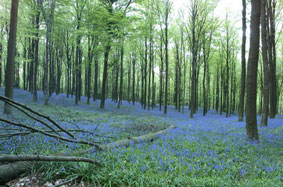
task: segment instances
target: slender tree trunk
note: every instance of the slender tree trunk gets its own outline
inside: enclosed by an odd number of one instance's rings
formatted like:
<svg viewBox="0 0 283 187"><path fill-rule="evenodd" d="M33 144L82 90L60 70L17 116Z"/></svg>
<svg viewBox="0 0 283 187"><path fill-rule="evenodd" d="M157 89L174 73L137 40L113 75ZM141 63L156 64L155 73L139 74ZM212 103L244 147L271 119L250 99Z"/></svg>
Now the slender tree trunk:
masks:
<svg viewBox="0 0 283 187"><path fill-rule="evenodd" d="M222 61L220 66L221 71L220 69L221 76L220 74L221 81L220 79L221 83L220 90L220 104L219 102L220 106L220 115L222 115L223 109L223 96L224 84L224 80L223 76L224 78L223 74L224 76L223 67Z"/></svg>
<svg viewBox="0 0 283 187"><path fill-rule="evenodd" d="M165 101L164 110L164 114L167 114L168 100L168 90L169 74L168 76L169 70L169 62L168 45L168 26L169 22L168 24L169 10L169 3L170 2L166 1L165 20L165 62L166 68L165 77L166 75L165 80Z"/></svg>
<svg viewBox="0 0 283 187"><path fill-rule="evenodd" d="M258 60L259 56L259 35L260 17L261 1L259 0L252 0L251 3L252 7L251 14L251 21L250 30L251 28L250 37L250 46L248 63L247 82L247 101L246 124L246 128L247 134L249 139L254 139L259 140L257 125L256 111L257 79Z"/></svg>
<svg viewBox="0 0 283 187"><path fill-rule="evenodd" d="M128 73L128 86L127 84L128 87L128 91L127 89L128 93L128 98L127 99L129 104L131 99L130 98L130 92L131 88L130 90L131 86L131 59L129 60Z"/></svg>
<svg viewBox="0 0 283 187"><path fill-rule="evenodd" d="M122 104L123 96L123 70L124 72L123 67L124 51L124 46L122 46L121 49L120 56L121 54L120 58L121 56L120 62L121 60L120 64L121 62L120 71L120 89L119 100L118 107L119 109ZM134 79L133 81L133 98L134 98ZM133 103L134 103L134 99L133 99ZM134 68L133 69L134 71Z"/></svg>
<svg viewBox="0 0 283 187"><path fill-rule="evenodd" d="M39 56L39 27L40 15L40 11L37 11L36 20L36 26L35 43L35 62L34 66L35 65L34 69L33 88L34 86L33 101L36 102L37 102L37 81L38 77L37 79L38 72Z"/></svg>
<svg viewBox="0 0 283 187"><path fill-rule="evenodd" d="M105 105L106 93L106 86L108 67L108 60L111 47L111 46L108 42L108 46L107 44L104 54L104 66L103 75L102 88L101 101L100 108L103 109L104 109Z"/></svg>
<svg viewBox="0 0 283 187"><path fill-rule="evenodd" d="M136 56L137 55L133 54L133 65L132 69L133 73L132 78L132 102L134 106L135 104L135 77L136 69L135 71L136 67L135 68L136 64Z"/></svg>
<svg viewBox="0 0 283 187"><path fill-rule="evenodd" d="M76 47L72 46L72 87L71 96L72 98L75 93L76 81L76 72L75 57L75 48Z"/></svg>
<svg viewBox="0 0 283 187"><path fill-rule="evenodd" d="M48 95L48 84L49 80L48 77L49 67L48 65L49 61L49 57L51 53L51 28L55 6L55 0L51 0L51 10L48 16L47 15L45 9L43 5L42 0L37 0L37 1L41 8L44 20L45 20L46 26L46 38L45 49L46 47L45 55L45 59L43 65L43 70L44 68L43 75L43 84L44 100L44 104L47 105L48 103L49 98Z"/></svg>
<svg viewBox="0 0 283 187"><path fill-rule="evenodd" d="M0 88L2 85L2 62L3 48L1 41L0 43Z"/></svg>
<svg viewBox="0 0 283 187"><path fill-rule="evenodd" d="M26 67L27 53L26 47L27 46L25 46L24 47L24 53L23 58L24 56L23 72L23 85L25 91L27 89L26 84L27 80L26 82ZM25 44L26 45L27 42L27 40L25 40Z"/></svg>
<svg viewBox="0 0 283 187"><path fill-rule="evenodd" d="M203 110L203 116L207 115L206 114L206 109L207 105L206 100L207 99L206 96L206 83L205 85L206 75L207 67L206 63L205 50L203 50L204 52L204 68L203 72L204 70L203 75L203 105L204 103L203 107L204 105Z"/></svg>
<svg viewBox="0 0 283 187"><path fill-rule="evenodd" d="M3 46L1 42L0 43L0 88L2 85L2 61L3 55L2 57L3 53Z"/></svg>
<svg viewBox="0 0 283 187"><path fill-rule="evenodd" d="M95 53L95 63L94 78L94 92L93 99L94 101L97 100L98 96L97 93L98 95L98 55L96 51Z"/></svg>
<svg viewBox="0 0 283 187"><path fill-rule="evenodd" d="M87 75L86 79L87 81L87 104L90 104L90 100L91 94L90 95L91 85L91 80L92 74L91 76L92 68L92 63L93 55L92 44L90 40L90 37L88 37L88 62ZM93 38L92 41L93 43Z"/></svg>
<svg viewBox="0 0 283 187"><path fill-rule="evenodd" d="M66 50L67 66L67 97L69 97L71 90L71 56L69 48L69 32L67 29L66 34L66 48L65 46Z"/></svg>
<svg viewBox="0 0 283 187"><path fill-rule="evenodd" d="M145 64L141 63L141 82L142 80L141 87L141 100L140 100L142 108L143 108L144 104L144 65ZM143 54L139 55L142 56L143 56Z"/></svg>
<svg viewBox="0 0 283 187"><path fill-rule="evenodd" d="M148 54L148 50L147 37L145 39L145 59L144 74L144 91L143 100L144 98L143 104L144 104L143 108L146 109L146 107L147 101L146 103L147 95L147 65L148 57L147 59Z"/></svg>
<svg viewBox="0 0 283 187"><path fill-rule="evenodd" d="M10 23L10 27L8 44L7 61L5 76L5 96L11 99L13 99L13 95L14 77L14 65L15 61L16 45L17 22L18 20L18 10L19 0L12 0L11 10ZM5 102L4 109L4 113L7 114L11 114L12 112L12 108L9 104Z"/></svg>
<svg viewBox="0 0 283 187"><path fill-rule="evenodd" d="M227 36L226 43L226 80L227 78L226 87L226 108L225 106L226 110L226 118L230 117L229 116L229 104L230 106L229 99L229 74L230 74L229 70L230 56L230 52L229 37L230 37L229 34L229 28L227 28L227 33L226 38Z"/></svg>
<svg viewBox="0 0 283 187"><path fill-rule="evenodd" d="M270 50L269 54L270 58L270 118L275 118L276 113L277 109L277 89L276 70L276 52L275 33L276 33L275 28L275 15L276 1L274 0L269 0L269 12L270 32L270 47L269 45Z"/></svg>
<svg viewBox="0 0 283 187"><path fill-rule="evenodd" d="M159 98L159 108L160 112L162 110L163 98L163 70L164 72L163 68L164 64L163 66L163 34L161 34L160 45L160 67L161 65L160 70L160 83Z"/></svg>
<svg viewBox="0 0 283 187"><path fill-rule="evenodd" d="M151 34L150 39L150 43L149 46L150 44L149 55L150 55L149 58L149 68L148 75L149 73L148 86L148 111L150 111L150 107L151 93L151 73L152 69L153 53L153 42L152 35L151 31L152 33L152 26L150 26L150 34Z"/></svg>
<svg viewBox="0 0 283 187"><path fill-rule="evenodd" d="M116 104L118 101L118 90L119 76L119 65L118 61L119 63L118 57L119 56L115 57L118 58L114 61L116 61L115 66L116 66L115 71L116 75L115 78L116 78L115 82L114 95L114 100Z"/></svg>
<svg viewBox="0 0 283 187"><path fill-rule="evenodd" d="M31 60L29 64L29 90L32 94L33 92L33 82L34 74L33 76L34 70L33 68L35 63L34 61L35 57L34 59L35 53L34 55L35 49L35 39L33 39L35 38L31 39L31 46L29 50L30 50L30 55L31 53L30 60Z"/></svg>
<svg viewBox="0 0 283 187"><path fill-rule="evenodd" d="M268 46L267 45L267 30L268 26L266 12L266 6L267 8L266 0L261 0L261 33L262 51L262 55L264 74L264 78L263 97L264 97L263 102L263 109L261 117L261 126L267 126L268 122L269 104L269 80L270 76L269 71L270 73L269 66L269 65L267 53Z"/></svg>
<svg viewBox="0 0 283 187"><path fill-rule="evenodd" d="M241 88L240 97L239 110L238 121L243 121L244 112L244 108L245 102L244 104L245 99L245 95L246 79L246 59L245 55L246 49L246 28L247 30L246 21L246 0L242 0L242 4L243 8L242 13L242 40L241 59L242 68L241 77Z"/></svg>
<svg viewBox="0 0 283 187"><path fill-rule="evenodd" d="M156 90L155 77L154 66L155 58L153 58L152 61L152 105L151 103L152 110L155 106L155 98ZM154 54L152 55L155 56ZM152 52L154 53L154 51Z"/></svg>

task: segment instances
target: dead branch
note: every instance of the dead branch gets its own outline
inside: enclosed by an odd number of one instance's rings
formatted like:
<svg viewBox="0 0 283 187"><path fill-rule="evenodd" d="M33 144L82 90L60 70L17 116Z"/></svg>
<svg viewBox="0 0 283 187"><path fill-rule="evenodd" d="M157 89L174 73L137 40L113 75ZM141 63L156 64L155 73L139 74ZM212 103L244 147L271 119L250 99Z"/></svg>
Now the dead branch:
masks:
<svg viewBox="0 0 283 187"><path fill-rule="evenodd" d="M26 131L24 132L16 132L12 133L0 134L0 137L9 137L20 136L24 136L29 135L34 133L38 133L39 132L31 131ZM107 136L99 135L89 131L81 129L68 129L69 132L74 132L83 133L92 134L90 135L104 138L108 138L115 139L115 138L111 136ZM8 130L13 130L15 131L19 129L5 129ZM49 133L54 132L52 131L43 131ZM62 132L61 130L57 130L56 132Z"/></svg>
<svg viewBox="0 0 283 187"><path fill-rule="evenodd" d="M53 132L60 136L60 134L54 129L49 125L43 121L39 119L36 118L28 113L27 112L16 105L12 103L10 103L8 104L17 109L32 119L39 122L48 128Z"/></svg>
<svg viewBox="0 0 283 187"><path fill-rule="evenodd" d="M7 103L16 105L21 107L29 111L30 112L39 116L46 119L47 120L57 127L57 128L61 130L67 134L71 137L74 138L74 137L71 133L64 129L58 124L48 116L42 114L37 112L23 104L19 103L14 101L9 98L2 96L0 96L0 100L7 102Z"/></svg>
<svg viewBox="0 0 283 187"><path fill-rule="evenodd" d="M97 149L101 149L99 145L95 143L90 142L82 140L70 139L60 136L55 135L42 130L38 129L22 124L11 121L1 118L0 117L0 121L16 126L25 128L34 132L37 132L50 137L64 141L74 143L76 143L88 145L96 147ZM65 130L64 131L65 133Z"/></svg>

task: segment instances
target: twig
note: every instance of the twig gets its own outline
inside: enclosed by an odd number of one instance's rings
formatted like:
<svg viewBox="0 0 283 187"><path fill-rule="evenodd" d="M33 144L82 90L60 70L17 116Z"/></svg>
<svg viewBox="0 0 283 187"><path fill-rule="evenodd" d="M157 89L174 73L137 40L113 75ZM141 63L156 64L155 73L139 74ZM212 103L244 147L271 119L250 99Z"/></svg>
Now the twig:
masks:
<svg viewBox="0 0 283 187"><path fill-rule="evenodd" d="M95 160L83 157L67 156L50 156L32 155L0 155L0 162L10 162L29 161L47 161L66 162L84 162L93 163L100 166L102 165L96 161Z"/></svg>

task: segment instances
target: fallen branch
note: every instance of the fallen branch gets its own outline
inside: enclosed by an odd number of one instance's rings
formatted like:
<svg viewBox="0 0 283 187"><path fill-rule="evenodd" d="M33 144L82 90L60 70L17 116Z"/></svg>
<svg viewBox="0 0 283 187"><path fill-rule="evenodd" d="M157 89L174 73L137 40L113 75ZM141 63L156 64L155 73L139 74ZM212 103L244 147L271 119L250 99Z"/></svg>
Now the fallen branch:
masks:
<svg viewBox="0 0 283 187"><path fill-rule="evenodd" d="M78 140L74 139L74 140L59 136L46 132L42 130L38 129L22 124L11 121L1 118L0 117L0 121L7 123L11 125L12 125L25 128L34 132L37 132L50 137L64 141L74 143L76 143L88 145L96 147L97 149L101 149L99 145L95 143L90 142L82 140Z"/></svg>
<svg viewBox="0 0 283 187"><path fill-rule="evenodd" d="M13 104L21 107L29 111L30 112L35 114L43 118L44 118L50 122L58 128L67 134L71 137L74 138L74 137L71 133L67 131L58 124L48 116L42 114L37 112L23 104L16 102L9 98L2 96L0 96L0 100L4 101L5 102L6 102L12 106L11 104Z"/></svg>
<svg viewBox="0 0 283 187"><path fill-rule="evenodd" d="M27 112L21 108L14 104L10 103L8 104L10 105L23 113L32 119L39 122L48 128L53 132L60 136L60 134L54 129L49 125L43 121L39 119L38 119L31 115Z"/></svg>
<svg viewBox="0 0 283 187"><path fill-rule="evenodd" d="M0 162L10 162L29 161L46 161L65 162L84 162L93 163L97 165L101 166L101 164L92 159L87 158L83 157L65 156L50 156L32 155L0 155Z"/></svg>
<svg viewBox="0 0 283 187"><path fill-rule="evenodd" d="M4 184L10 181L11 180L16 178L21 174L30 170L31 170L32 164L30 161L23 161L19 162L11 163L8 164L0 165L0 184ZM169 130L174 129L177 127L175 126L171 126L166 129L159 131L155 133L151 133L137 137L133 137L121 140L111 143L99 146L101 147L100 151L108 151L114 148L131 145L132 141L134 143L140 143L144 141L152 141L160 137L160 135L167 133ZM87 154L89 153L91 149L89 150L80 152L79 154ZM67 154L62 153L61 152L64 156Z"/></svg>
<svg viewBox="0 0 283 187"><path fill-rule="evenodd" d="M25 132L16 132L12 133L0 134L0 137L9 137L20 136L24 136L29 135L34 133L38 133L39 132L31 131L27 131ZM95 134L94 132L86 131L88 130L76 129L68 129L69 132L73 132L84 133L90 134L94 136L105 138L108 138L115 139L114 137L110 136L106 136ZM54 131L43 131L49 133ZM57 130L57 132L62 132L61 130ZM18 129L12 129L15 131Z"/></svg>

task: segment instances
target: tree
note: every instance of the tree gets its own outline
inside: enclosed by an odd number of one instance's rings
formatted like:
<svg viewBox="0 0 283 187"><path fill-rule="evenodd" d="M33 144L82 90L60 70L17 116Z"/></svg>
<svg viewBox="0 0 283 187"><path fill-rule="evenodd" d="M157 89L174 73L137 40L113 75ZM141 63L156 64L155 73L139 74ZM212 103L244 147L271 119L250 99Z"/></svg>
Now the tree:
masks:
<svg viewBox="0 0 283 187"><path fill-rule="evenodd" d="M270 73L269 75L270 69L268 59L268 53L267 55L268 46L267 31L268 27L266 11L266 0L261 0L261 32L262 52L262 57L264 73L264 77L263 96L263 108L261 122L261 126L267 126L269 109L269 87L270 81L269 83L270 77Z"/></svg>
<svg viewBox="0 0 283 187"><path fill-rule="evenodd" d="M117 33L114 33L121 30L118 23L124 19L126 14L125 14L128 8L132 2L132 0L129 0L126 4L120 5L118 4L114 10L113 6L116 1L117 3L117 0L113 0L109 1L105 0L106 1L103 1L109 17L107 18L106 25L107 32L106 33L106 37L104 55L103 79L102 84L101 99L100 108L104 110L106 95L106 87L108 72L108 68L109 54L112 46L111 44L116 36L117 36ZM117 10L117 14L115 14L116 12ZM117 16L116 18L115 20L115 16Z"/></svg>
<svg viewBox="0 0 283 187"><path fill-rule="evenodd" d="M170 0L166 0L165 5L165 20L164 18L165 26L165 43L164 41L165 49L165 64L166 68L165 73L165 101L164 110L164 114L167 114L168 100L168 90L169 74L168 76L169 68L169 63L168 40L168 35L169 19L169 15L171 10L172 2L171 4Z"/></svg>
<svg viewBox="0 0 283 187"><path fill-rule="evenodd" d="M37 8L36 20L35 25L36 23L36 28L35 41L34 62L35 62L34 65L34 71L33 76L34 74L33 81L33 100L36 101L37 101L37 78L39 62L39 26L40 16L40 12Z"/></svg>
<svg viewBox="0 0 283 187"><path fill-rule="evenodd" d="M258 140L259 138L258 134L257 121L257 115L256 109L257 87L257 72L258 68L259 50L259 33L261 5L261 1L259 0L251 0L251 16L250 31L251 29L250 36L250 45L248 62L247 79L247 97L246 104L247 102L246 123L246 131L249 139L254 140Z"/></svg>
<svg viewBox="0 0 283 187"><path fill-rule="evenodd" d="M243 121L244 109L245 94L246 80L246 56L245 58L246 50L246 28L247 30L246 21L246 0L242 0L242 4L243 8L242 13L242 42L241 59L241 80L241 88L240 97L239 110L238 121Z"/></svg>
<svg viewBox="0 0 283 187"><path fill-rule="evenodd" d="M48 2L50 7L50 13L48 14L43 4L43 0L37 0L37 1L40 6L46 26L46 32L45 55L45 59L43 63L43 70L44 68L43 75L43 89L45 100L44 104L47 105L48 103L48 90L50 91L50 89L48 89L48 83L49 79L48 80L49 65L48 65L49 63L51 51L52 50L51 47L52 46L51 41L51 32L53 20L54 11L55 7L55 1L57 0L52 0Z"/></svg>
<svg viewBox="0 0 283 187"><path fill-rule="evenodd" d="M18 10L19 0L12 0L11 12L10 17L10 29L9 34L8 47L7 64L5 74L5 96L9 98L13 99L13 95L14 77L14 67L16 51L16 40L17 28L18 14ZM13 113L12 112L12 108L9 104L5 102L4 109L4 113L9 114Z"/></svg>

